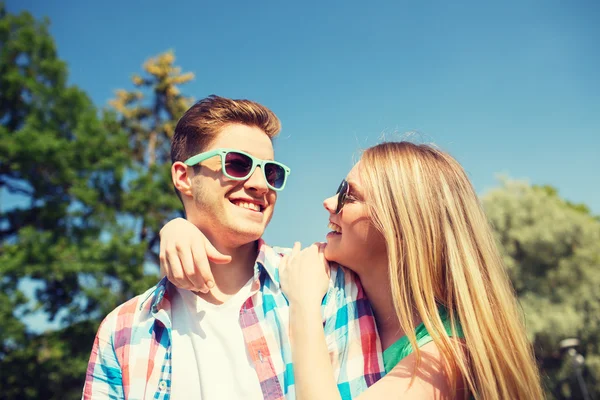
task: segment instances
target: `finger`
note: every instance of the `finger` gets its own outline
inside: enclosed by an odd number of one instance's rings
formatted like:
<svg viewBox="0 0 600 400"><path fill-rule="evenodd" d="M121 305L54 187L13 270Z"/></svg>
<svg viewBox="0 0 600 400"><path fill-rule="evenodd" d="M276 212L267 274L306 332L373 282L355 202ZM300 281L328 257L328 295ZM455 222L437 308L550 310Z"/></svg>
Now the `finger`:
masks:
<svg viewBox="0 0 600 400"><path fill-rule="evenodd" d="M196 280L198 284L194 286L198 290L206 294L210 289L214 287L214 279L208 259L204 251L204 247L200 247L196 245L192 247L192 255L196 271L197 271L198 277Z"/></svg>
<svg viewBox="0 0 600 400"><path fill-rule="evenodd" d="M216 264L226 264L231 262L232 258L230 255L226 255L220 252L205 238L204 241L204 246L206 254L208 260Z"/></svg>
<svg viewBox="0 0 600 400"><path fill-rule="evenodd" d="M183 270L177 251L173 249L173 250L166 252L167 256L167 264L168 278L171 283L180 288L184 289L188 289L193 286L191 282L185 277Z"/></svg>
<svg viewBox="0 0 600 400"><path fill-rule="evenodd" d="M188 289L193 290L198 290L204 286L204 282L200 273L196 268L193 257L191 248L183 247L178 247L178 258L181 264L184 276L189 285Z"/></svg>
<svg viewBox="0 0 600 400"><path fill-rule="evenodd" d="M317 242L319 243L316 243L318 248L319 254L324 256L324 252L326 247L327 247L327 243Z"/></svg>
<svg viewBox="0 0 600 400"><path fill-rule="evenodd" d="M313 244L315 246L317 253L318 260L320 261L324 268L324 271L330 279L330 270L328 262L325 257L324 254L324 250L326 246L326 243L321 242L317 242Z"/></svg>
<svg viewBox="0 0 600 400"><path fill-rule="evenodd" d="M301 248L301 243L299 242L295 242L293 248L292 247L291 257L292 257L296 255L300 252Z"/></svg>
<svg viewBox="0 0 600 400"><path fill-rule="evenodd" d="M319 246L319 257L323 264L325 268L325 271L329 279L330 277L331 279L331 269L328 260L325 258L324 251L327 245L326 243L319 243L318 248Z"/></svg>
<svg viewBox="0 0 600 400"><path fill-rule="evenodd" d="M320 242L316 242L312 244L311 247L313 250L314 251L318 253L320 252Z"/></svg>
<svg viewBox="0 0 600 400"><path fill-rule="evenodd" d="M289 255L284 255L281 259L279 265L279 273L280 277L284 275L286 273L284 272L287 266L288 256Z"/></svg>
<svg viewBox="0 0 600 400"><path fill-rule="evenodd" d="M166 276L168 275L168 271L169 271L168 267L168 263L165 252L164 245L163 241L160 241L159 259L160 273L161 277Z"/></svg>

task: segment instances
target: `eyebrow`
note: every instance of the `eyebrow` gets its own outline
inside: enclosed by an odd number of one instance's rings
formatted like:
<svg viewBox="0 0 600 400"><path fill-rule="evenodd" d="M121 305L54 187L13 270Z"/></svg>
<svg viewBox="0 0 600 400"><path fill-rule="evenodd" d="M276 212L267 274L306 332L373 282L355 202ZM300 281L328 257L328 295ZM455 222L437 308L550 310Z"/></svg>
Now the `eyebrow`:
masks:
<svg viewBox="0 0 600 400"><path fill-rule="evenodd" d="M347 180L349 187L349 192L353 192L354 195L358 195L362 196L362 194L358 187L354 182L348 181Z"/></svg>

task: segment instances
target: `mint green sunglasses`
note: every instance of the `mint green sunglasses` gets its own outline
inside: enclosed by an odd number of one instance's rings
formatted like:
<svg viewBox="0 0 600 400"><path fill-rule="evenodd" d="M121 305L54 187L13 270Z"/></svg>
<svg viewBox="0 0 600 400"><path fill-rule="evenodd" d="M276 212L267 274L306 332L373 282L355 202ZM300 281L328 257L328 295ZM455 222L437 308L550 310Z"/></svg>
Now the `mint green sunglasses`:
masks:
<svg viewBox="0 0 600 400"><path fill-rule="evenodd" d="M276 161L259 159L249 154L239 150L224 148L220 148L201 153L191 157L183 163L189 166L193 166L199 163L215 156L220 156L222 169L223 174L228 178L234 180L246 180L252 175L256 167L260 166L266 181L268 187L276 191L280 191L284 189L288 176L290 173L290 168Z"/></svg>

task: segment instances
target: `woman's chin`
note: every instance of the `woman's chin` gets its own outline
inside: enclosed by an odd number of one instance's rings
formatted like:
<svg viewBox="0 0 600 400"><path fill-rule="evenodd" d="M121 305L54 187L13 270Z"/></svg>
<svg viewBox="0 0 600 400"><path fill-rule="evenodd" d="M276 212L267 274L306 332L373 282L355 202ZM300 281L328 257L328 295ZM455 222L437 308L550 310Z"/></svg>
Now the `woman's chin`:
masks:
<svg viewBox="0 0 600 400"><path fill-rule="evenodd" d="M324 253L325 258L329 261L332 262L338 262L334 259L335 255L335 251L331 248L333 246L332 245L328 239L327 242L327 246L325 246Z"/></svg>
<svg viewBox="0 0 600 400"><path fill-rule="evenodd" d="M327 246L325 246L324 253L325 258L330 262L336 263L342 265L344 265L343 260L344 262L343 257L339 257L341 256L339 255L344 253L339 251L337 243L332 243L332 242L328 240L327 242Z"/></svg>

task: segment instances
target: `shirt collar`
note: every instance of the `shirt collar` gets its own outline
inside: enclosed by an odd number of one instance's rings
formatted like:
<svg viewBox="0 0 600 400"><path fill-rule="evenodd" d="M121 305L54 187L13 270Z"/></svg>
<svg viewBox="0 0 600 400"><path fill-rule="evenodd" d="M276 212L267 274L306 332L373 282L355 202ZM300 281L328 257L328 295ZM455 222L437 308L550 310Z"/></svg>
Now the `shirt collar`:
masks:
<svg viewBox="0 0 600 400"><path fill-rule="evenodd" d="M152 288L145 293L139 307L140 311L148 301L151 301L150 309L152 313L156 313L158 311L160 303L161 303L167 291L167 284L171 284L170 283L165 275L153 288Z"/></svg>
<svg viewBox="0 0 600 400"><path fill-rule="evenodd" d="M254 267L254 281L260 281L261 274L263 270L278 290L280 285L279 276L279 271L278 267L282 254L277 252L271 247L267 245L263 239L258 239L258 255ZM150 309L152 313L156 313L160 309L161 303L168 291L168 286L172 286L165 275L152 289L147 291L140 305L140 310L147 301L151 300L151 305Z"/></svg>
<svg viewBox="0 0 600 400"><path fill-rule="evenodd" d="M282 255L266 244L263 239L259 239L258 244L258 248L259 250L255 265L254 274L255 281L260 278L260 270L263 269L269 278L278 290L280 284L279 277L279 270L278 268Z"/></svg>

